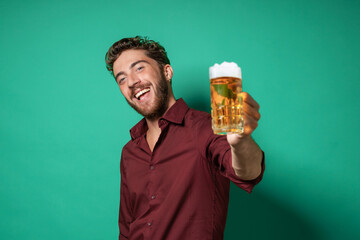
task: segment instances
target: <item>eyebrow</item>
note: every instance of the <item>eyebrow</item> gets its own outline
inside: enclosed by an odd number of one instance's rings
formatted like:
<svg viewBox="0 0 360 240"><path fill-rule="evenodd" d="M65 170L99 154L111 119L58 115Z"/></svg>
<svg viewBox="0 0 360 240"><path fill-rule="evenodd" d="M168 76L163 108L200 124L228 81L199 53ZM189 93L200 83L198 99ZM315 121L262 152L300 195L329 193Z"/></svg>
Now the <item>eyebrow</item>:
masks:
<svg viewBox="0 0 360 240"><path fill-rule="evenodd" d="M140 60L135 62L134 62L130 65L129 69L133 68L134 66L141 62L144 62L149 64L149 62L145 60ZM122 71L120 71L120 72L116 74L115 79L119 78L117 77L123 74L125 73Z"/></svg>

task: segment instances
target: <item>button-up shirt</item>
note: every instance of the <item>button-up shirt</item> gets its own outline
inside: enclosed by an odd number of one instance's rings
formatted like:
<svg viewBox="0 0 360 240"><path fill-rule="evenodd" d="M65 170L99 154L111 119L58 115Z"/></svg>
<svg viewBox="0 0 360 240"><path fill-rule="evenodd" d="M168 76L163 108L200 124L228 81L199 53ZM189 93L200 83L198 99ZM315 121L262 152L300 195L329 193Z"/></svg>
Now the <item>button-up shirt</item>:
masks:
<svg viewBox="0 0 360 240"><path fill-rule="evenodd" d="M226 136L214 135L211 126L211 118L209 114L189 108L183 100L179 99L158 122L161 132L152 153L146 141L146 134L148 127L144 118L130 130L131 140L123 147L120 166L121 175L120 198L119 225L120 232L119 239L144 240L148 239L159 240L197 240L216 240L223 239L223 235L226 221L229 198L230 180L244 190L250 193L254 187L262 178L265 167L263 157L261 174L255 180L245 181L237 177L232 167L231 150L226 138Z"/></svg>

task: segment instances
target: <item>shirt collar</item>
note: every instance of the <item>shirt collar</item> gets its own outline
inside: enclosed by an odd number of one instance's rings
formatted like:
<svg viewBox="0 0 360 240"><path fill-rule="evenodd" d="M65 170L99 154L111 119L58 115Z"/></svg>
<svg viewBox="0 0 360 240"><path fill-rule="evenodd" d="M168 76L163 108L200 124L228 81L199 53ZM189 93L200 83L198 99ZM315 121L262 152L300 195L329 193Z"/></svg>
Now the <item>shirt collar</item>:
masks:
<svg viewBox="0 0 360 240"><path fill-rule="evenodd" d="M185 115L189 108L188 106L182 98L179 98L171 108L159 119L164 119L170 122L177 124L182 124L184 119ZM148 128L145 118L142 119L142 120L137 123L134 127L130 129L130 133L132 140L138 138L143 135L147 132Z"/></svg>

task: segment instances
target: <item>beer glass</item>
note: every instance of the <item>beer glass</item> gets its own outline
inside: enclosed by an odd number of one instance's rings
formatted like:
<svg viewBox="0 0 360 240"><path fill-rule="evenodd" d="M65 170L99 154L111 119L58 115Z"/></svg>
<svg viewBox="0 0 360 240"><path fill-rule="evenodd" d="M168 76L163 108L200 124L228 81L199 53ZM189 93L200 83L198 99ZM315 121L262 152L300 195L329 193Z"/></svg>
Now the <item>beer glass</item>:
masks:
<svg viewBox="0 0 360 240"><path fill-rule="evenodd" d="M214 133L221 135L225 134L228 132L232 132L240 134L244 132L244 124L242 104L242 97L239 95L242 91L242 86L241 69L235 62L224 62L223 63L215 65L209 68L211 96L211 104L212 128Z"/></svg>

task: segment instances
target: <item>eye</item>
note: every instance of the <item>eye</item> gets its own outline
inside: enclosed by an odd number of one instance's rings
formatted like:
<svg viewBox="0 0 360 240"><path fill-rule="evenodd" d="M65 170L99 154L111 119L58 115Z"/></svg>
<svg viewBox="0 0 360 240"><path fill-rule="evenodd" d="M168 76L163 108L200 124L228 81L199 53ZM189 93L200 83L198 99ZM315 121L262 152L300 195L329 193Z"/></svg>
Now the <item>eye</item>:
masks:
<svg viewBox="0 0 360 240"><path fill-rule="evenodd" d="M137 68L137 71L140 71L145 67L141 66Z"/></svg>
<svg viewBox="0 0 360 240"><path fill-rule="evenodd" d="M121 77L123 78L120 78L118 83L121 84L125 79L125 77Z"/></svg>

